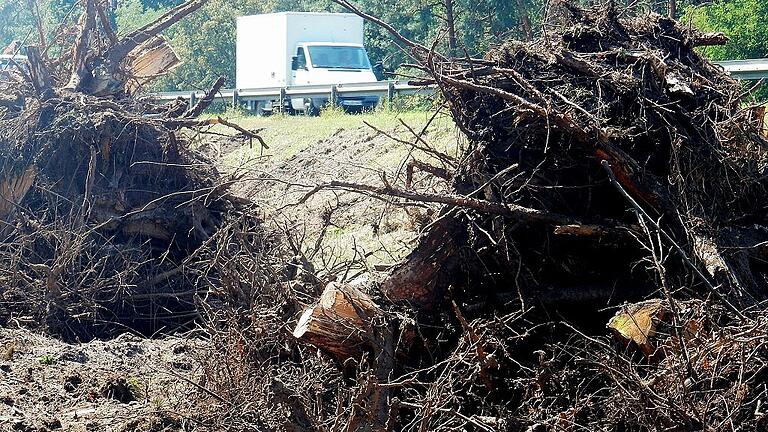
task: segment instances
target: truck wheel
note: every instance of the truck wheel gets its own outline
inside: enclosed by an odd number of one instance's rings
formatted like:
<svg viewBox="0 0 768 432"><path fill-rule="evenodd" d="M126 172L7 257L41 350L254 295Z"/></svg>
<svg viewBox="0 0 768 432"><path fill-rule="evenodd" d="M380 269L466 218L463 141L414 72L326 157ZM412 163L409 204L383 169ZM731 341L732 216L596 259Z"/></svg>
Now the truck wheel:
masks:
<svg viewBox="0 0 768 432"><path fill-rule="evenodd" d="M287 115L291 115L291 116L296 114L296 111L293 107L291 103L291 99L287 98L283 105L282 109L282 113Z"/></svg>
<svg viewBox="0 0 768 432"><path fill-rule="evenodd" d="M256 103L255 101L255 107L254 111L257 116L268 116L272 114L273 108L272 104L270 103L265 102L261 101L257 101Z"/></svg>
<svg viewBox="0 0 768 432"><path fill-rule="evenodd" d="M311 99L309 102L305 103L305 110L304 108L305 115L313 117L318 116L319 116L320 111L319 109Z"/></svg>

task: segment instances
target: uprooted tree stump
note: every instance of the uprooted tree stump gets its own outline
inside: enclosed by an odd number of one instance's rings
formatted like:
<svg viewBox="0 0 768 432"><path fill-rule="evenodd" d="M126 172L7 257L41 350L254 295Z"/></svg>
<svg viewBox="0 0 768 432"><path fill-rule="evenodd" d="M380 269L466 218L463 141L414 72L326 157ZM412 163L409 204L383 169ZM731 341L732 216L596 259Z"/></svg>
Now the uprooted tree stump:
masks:
<svg viewBox="0 0 768 432"><path fill-rule="evenodd" d="M260 140L254 133L221 119L196 120L225 81L220 78L206 97L190 108L184 100L161 106L147 98L133 98L151 79L166 73L180 62L177 55L159 33L203 5L203 0L188 0L142 28L118 38L104 15L104 1L85 0L77 23L61 22L61 28L70 27L73 40L54 39L61 46L28 46L29 71L17 70L5 75L3 85L14 97L0 107L0 216L2 220L0 247L0 322L21 317L31 325L38 325L66 337L91 338L130 328L148 334L186 326L199 316L197 295L207 289L218 291L226 278L216 273L215 258L204 268L199 266L221 244L231 243L225 253L238 253L243 244L222 237L232 235L231 226L243 226L247 233L238 236L247 243L258 237L254 213L249 202L229 194L231 180L221 175L207 157L192 149L184 128L204 128L217 123L232 127L249 138Z"/></svg>
<svg viewBox="0 0 768 432"><path fill-rule="evenodd" d="M371 330L375 318L382 316L382 311L369 296L353 286L331 282L325 288L317 304L307 308L302 314L293 332L293 336L299 340L320 347L325 351L341 361L351 358L358 358L366 349L370 349L373 336Z"/></svg>
<svg viewBox="0 0 768 432"><path fill-rule="evenodd" d="M768 163L768 146L752 118L755 114L741 107L742 88L721 69L700 56L695 49L699 45L725 43L726 38L700 34L665 17L620 18L613 7L585 11L566 2L559 2L559 12L570 25L529 43L510 41L479 59L449 59L408 40L389 28L412 52L426 76L420 83L438 85L456 122L471 141L453 172L451 194L436 200L434 194L365 185L334 185L343 188L412 200L447 204L436 222L415 249L381 286L388 298L431 309L439 308L448 286L453 285L465 301L517 297L522 303L604 301L635 300L652 293L658 286L658 268L634 265L648 256L648 242L661 235L663 247L673 248L673 256L665 261L664 278L677 286L690 286L689 294L715 295L733 311L768 297L764 263L765 215L759 209L767 205L765 168ZM586 285L590 295L581 295Z"/></svg>

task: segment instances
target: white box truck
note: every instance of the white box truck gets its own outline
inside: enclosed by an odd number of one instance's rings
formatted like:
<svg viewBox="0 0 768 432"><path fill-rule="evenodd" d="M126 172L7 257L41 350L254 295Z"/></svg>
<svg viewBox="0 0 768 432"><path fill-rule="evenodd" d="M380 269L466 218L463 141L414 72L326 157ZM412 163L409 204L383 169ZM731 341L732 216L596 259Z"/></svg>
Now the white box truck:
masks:
<svg viewBox="0 0 768 432"><path fill-rule="evenodd" d="M238 90L247 89L309 85L332 85L352 83L375 82L376 78L363 45L363 19L355 14L339 13L281 12L237 17L236 63L236 86ZM328 96L311 98L290 98L290 108L313 114L328 102ZM337 103L343 107L351 109L372 108L379 101L377 96L339 97ZM256 109L271 111L273 102L260 105Z"/></svg>

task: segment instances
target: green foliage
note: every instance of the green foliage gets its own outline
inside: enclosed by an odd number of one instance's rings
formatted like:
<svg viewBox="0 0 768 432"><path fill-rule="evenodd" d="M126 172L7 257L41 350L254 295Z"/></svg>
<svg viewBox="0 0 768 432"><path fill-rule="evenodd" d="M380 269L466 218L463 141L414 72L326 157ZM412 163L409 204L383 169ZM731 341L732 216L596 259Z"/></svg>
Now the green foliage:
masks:
<svg viewBox="0 0 768 432"><path fill-rule="evenodd" d="M490 48L509 38L525 38L522 23L526 15L535 30L541 21L545 0L353 0L361 9L390 23L406 37L428 46L435 45L440 52L448 52L447 21L447 5L452 2L457 46L456 55L480 56ZM152 85L155 90L199 89L208 87L219 76L226 77L225 87L235 86L235 22L236 16L283 11L325 11L340 12L345 11L330 0L210 0L205 6L167 30L165 34L183 61L182 65ZM683 12L681 20L707 31L724 31L732 40L725 47L711 47L704 49L705 55L713 59L762 57L768 55L768 0L716 0L709 2L698 0L677 0L678 10ZM411 71L400 66L410 61L407 51L397 46L387 31L367 22L365 29L367 50L380 78L407 78ZM17 0L0 0L0 48L17 39L35 44L38 36L34 30L34 16L26 2ZM120 0L113 16L118 32L123 34L150 22L170 8L180 4L184 0ZM80 7L75 0L38 0L41 18L49 33L66 16L75 21ZM637 0L630 9L638 13L652 11L665 14L668 0ZM603 0L582 0L582 4L596 4ZM78 8L74 14L69 14L73 7Z"/></svg>
<svg viewBox="0 0 768 432"><path fill-rule="evenodd" d="M46 365L48 366L52 365L56 363L56 359L54 356L46 354L47 355L43 355L38 358L38 362L42 365Z"/></svg>
<svg viewBox="0 0 768 432"><path fill-rule="evenodd" d="M407 95L398 95L390 102L383 98L375 110L384 113L393 113L398 114L410 112L431 112L439 108L441 104L441 99L439 93L431 94L414 93Z"/></svg>
<svg viewBox="0 0 768 432"><path fill-rule="evenodd" d="M457 55L468 54L472 56L482 55L491 45L499 44L509 37L524 38L520 25L521 15L513 0L453 0L453 9L457 42ZM358 2L365 11L393 25L404 37L428 46L435 45L440 52L448 52L447 26L445 1L410 0L388 0L384 1L366 0ZM392 74L398 75L397 70L400 65L409 61L407 53L392 44L392 38L387 31L371 24L366 26L366 45L373 64L380 63L386 75ZM534 27L540 20L540 12L543 0L521 0Z"/></svg>
<svg viewBox="0 0 768 432"><path fill-rule="evenodd" d="M338 105L334 105L329 102L321 108L319 113L320 117L327 118L332 118L345 115L345 111L344 108Z"/></svg>
<svg viewBox="0 0 768 432"><path fill-rule="evenodd" d="M126 380L126 384L127 388L133 399L138 400L145 399L149 387L148 383L141 379L137 377L128 377Z"/></svg>
<svg viewBox="0 0 768 432"><path fill-rule="evenodd" d="M689 22L695 27L703 31L715 31L722 32L729 37L729 42L725 46L706 47L702 49L704 55L713 60L760 58L768 56L768 2L764 0L718 0L699 6L686 6L682 20L684 22ZM763 84L754 92L754 97L759 100L768 100L768 85ZM753 86L753 82L745 82L745 86Z"/></svg>
<svg viewBox="0 0 768 432"><path fill-rule="evenodd" d="M719 31L725 33L729 38L728 45L704 48L705 55L715 60L756 58L768 56L768 3L764 0L718 0L712 3L696 7L687 7L683 17L683 22L690 21L696 27L704 31Z"/></svg>
<svg viewBox="0 0 768 432"><path fill-rule="evenodd" d="M25 45L39 44L39 37L36 28L36 22L34 13L29 7L27 1L13 0L0 0L0 51L10 44L14 40L19 40ZM50 38L52 30L58 26L75 6L75 0L38 0L38 9L43 27L47 32L46 37ZM76 15L69 14L71 20L77 17Z"/></svg>
<svg viewBox="0 0 768 432"><path fill-rule="evenodd" d="M27 36L32 37L33 25L33 20L31 11L26 7L21 5L18 0L0 0L0 51L14 40L26 40Z"/></svg>
<svg viewBox="0 0 768 432"><path fill-rule="evenodd" d="M152 22L160 16L166 10L162 8L154 8L144 3L158 3L156 2L148 2L140 0L125 0L120 2L118 7L115 11L115 19L117 31L123 34L127 33Z"/></svg>
<svg viewBox="0 0 768 432"><path fill-rule="evenodd" d="M206 88L219 76L225 76L227 80L224 87L234 87L235 18L245 9L249 9L249 3L257 4L258 2L250 0L211 0L203 8L176 25L166 32L172 45L182 59L184 63L158 82L159 86L165 89L194 88Z"/></svg>

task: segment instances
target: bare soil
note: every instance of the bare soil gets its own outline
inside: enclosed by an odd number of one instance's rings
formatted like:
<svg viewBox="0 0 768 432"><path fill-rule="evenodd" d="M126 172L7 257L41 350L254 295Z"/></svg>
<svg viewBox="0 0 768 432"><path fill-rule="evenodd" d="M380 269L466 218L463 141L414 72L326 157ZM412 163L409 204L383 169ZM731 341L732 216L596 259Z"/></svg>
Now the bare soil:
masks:
<svg viewBox="0 0 768 432"><path fill-rule="evenodd" d="M172 413L180 407L191 386L186 380L195 378L195 369L190 353L200 341L179 337L153 340L126 334L109 341L94 341L82 344L69 344L22 329L0 329L0 423L2 430L33 431L65 430L70 431L159 431L181 429L185 421Z"/></svg>
<svg viewBox="0 0 768 432"><path fill-rule="evenodd" d="M190 396L199 390L195 383L200 383L200 365L195 361L196 353L206 344L202 338L190 335L149 339L126 333L112 340L70 343L24 329L1 328L0 333L0 431L168 431L201 429L189 418ZM332 214L315 263L321 271L358 253L373 265L385 266L397 261L410 250L420 228L429 221L430 210L425 207L402 207L371 197L344 191L318 193L302 204L297 203L311 186L332 180L377 184L383 172L393 181L404 176L404 162L409 156L408 149L362 124L354 128L339 128L329 136L319 138L287 158L274 154L250 158L247 165L252 174L239 185L238 194L260 202L269 223L290 231L306 245L313 245L326 224L323 214ZM216 155L224 167L239 153L249 151L248 142L226 139L217 144ZM441 147L454 143L455 131L443 127L433 136ZM387 131L393 134L406 134L406 128L397 127ZM280 142L271 142L272 147L279 150ZM417 175L416 181L428 181Z"/></svg>

